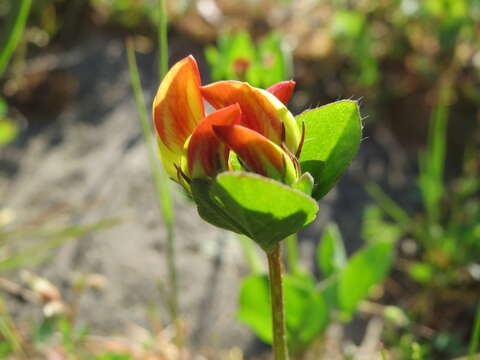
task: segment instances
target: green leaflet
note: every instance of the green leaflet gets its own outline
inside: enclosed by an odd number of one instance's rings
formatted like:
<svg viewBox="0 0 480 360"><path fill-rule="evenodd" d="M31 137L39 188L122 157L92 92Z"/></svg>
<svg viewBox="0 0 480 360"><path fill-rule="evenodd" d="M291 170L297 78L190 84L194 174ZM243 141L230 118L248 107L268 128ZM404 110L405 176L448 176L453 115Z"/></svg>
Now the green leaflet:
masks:
<svg viewBox="0 0 480 360"><path fill-rule="evenodd" d="M308 172L315 178L315 185L312 196L318 200L322 197L331 189L350 163L358 150L361 138L361 119L356 100L342 100L318 108L306 111L296 117L299 126L305 125L305 139L300 158L302 172Z"/></svg>

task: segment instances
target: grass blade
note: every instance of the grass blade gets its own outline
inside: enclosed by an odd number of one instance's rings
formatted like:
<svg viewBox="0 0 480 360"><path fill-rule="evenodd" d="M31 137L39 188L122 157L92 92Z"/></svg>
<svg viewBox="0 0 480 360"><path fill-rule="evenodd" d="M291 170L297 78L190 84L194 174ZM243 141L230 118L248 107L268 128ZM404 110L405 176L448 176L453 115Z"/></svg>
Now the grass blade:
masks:
<svg viewBox="0 0 480 360"><path fill-rule="evenodd" d="M17 10L16 14L11 16L9 20L12 22L7 23L7 36L5 40L3 45L0 50L0 77L4 72L8 64L13 53L21 39L22 34L27 20L31 5L32 0L23 0L16 2L12 2L12 8Z"/></svg>
<svg viewBox="0 0 480 360"><path fill-rule="evenodd" d="M477 307L477 308L473 329L472 334L470 340L469 351L468 360L474 360L474 359L479 347L480 337L480 302Z"/></svg>

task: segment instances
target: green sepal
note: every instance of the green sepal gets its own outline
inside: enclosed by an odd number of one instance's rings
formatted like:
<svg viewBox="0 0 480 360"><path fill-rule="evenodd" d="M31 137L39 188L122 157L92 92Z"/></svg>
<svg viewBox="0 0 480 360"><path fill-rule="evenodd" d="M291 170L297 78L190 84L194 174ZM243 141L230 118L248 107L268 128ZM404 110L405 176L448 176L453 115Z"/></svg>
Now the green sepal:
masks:
<svg viewBox="0 0 480 360"><path fill-rule="evenodd" d="M302 174L294 184L291 184L293 188L302 192L310 196L312 193L314 185L314 179L311 174L307 172L307 173Z"/></svg>
<svg viewBox="0 0 480 360"><path fill-rule="evenodd" d="M303 193L274 180L256 174L243 172L225 172L220 174L210 183L198 180L191 181L193 197L197 204L199 215L206 221L216 226L243 234L251 238L266 251L270 251L274 245L289 235L297 232L313 221L318 211L318 206L314 200Z"/></svg>
<svg viewBox="0 0 480 360"><path fill-rule="evenodd" d="M234 220L229 217L229 216L219 204L211 198L210 193L211 182L199 179L196 179L191 182L191 190L193 199L197 205L197 210L201 218L205 221L215 226L241 234L244 232Z"/></svg>

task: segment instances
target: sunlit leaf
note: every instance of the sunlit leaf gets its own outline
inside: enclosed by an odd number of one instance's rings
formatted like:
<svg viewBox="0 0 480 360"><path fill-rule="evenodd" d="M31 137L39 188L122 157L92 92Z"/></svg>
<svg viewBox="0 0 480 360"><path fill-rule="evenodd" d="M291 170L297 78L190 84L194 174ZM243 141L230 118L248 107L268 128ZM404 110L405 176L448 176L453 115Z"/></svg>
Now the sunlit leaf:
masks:
<svg viewBox="0 0 480 360"><path fill-rule="evenodd" d="M264 250L268 250L279 241L291 234L295 233L313 221L318 210L318 206L312 198L279 182L252 173L238 172L226 172L217 176L216 180L210 188L210 198L227 214L235 221L236 227L241 229L243 233L258 243Z"/></svg>
<svg viewBox="0 0 480 360"><path fill-rule="evenodd" d="M361 138L361 119L357 102L350 100L343 100L301 113L297 118L298 125L305 124L305 139L300 159L303 172L308 172L315 178L315 187L312 195L315 199L319 199L331 189L350 163L358 150Z"/></svg>

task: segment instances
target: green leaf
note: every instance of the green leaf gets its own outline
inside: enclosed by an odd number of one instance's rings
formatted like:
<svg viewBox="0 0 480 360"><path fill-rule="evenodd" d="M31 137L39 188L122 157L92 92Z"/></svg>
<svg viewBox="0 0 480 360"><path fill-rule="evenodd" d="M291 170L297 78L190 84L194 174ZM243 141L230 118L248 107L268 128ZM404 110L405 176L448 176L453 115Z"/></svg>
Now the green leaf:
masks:
<svg viewBox="0 0 480 360"><path fill-rule="evenodd" d="M347 11L340 11L336 12L333 18L332 25L332 31L335 37L342 39L356 39L361 34L362 30L365 25L366 21L365 15L359 12L345 10Z"/></svg>
<svg viewBox="0 0 480 360"><path fill-rule="evenodd" d="M341 235L336 224L330 222L327 226L323 234L317 249L317 263L324 277L326 278L342 269L346 263L346 254Z"/></svg>
<svg viewBox="0 0 480 360"><path fill-rule="evenodd" d="M55 318L45 318L43 320L35 331L34 336L34 341L40 343L46 342L49 338L55 334L56 328L56 323L57 319Z"/></svg>
<svg viewBox="0 0 480 360"><path fill-rule="evenodd" d="M276 33L271 33L263 39L258 45L259 61L261 65L262 75L263 73L261 87L267 88L276 83L290 78L289 64L290 65L289 53L282 49L282 37Z"/></svg>
<svg viewBox="0 0 480 360"><path fill-rule="evenodd" d="M272 342L272 321L268 279L267 275L251 275L244 279L241 284L239 295L239 300L237 318L249 326L262 341L271 344Z"/></svg>
<svg viewBox="0 0 480 360"><path fill-rule="evenodd" d="M101 355L89 358L89 360L131 360L132 358L131 356L127 354L111 353L110 352Z"/></svg>
<svg viewBox="0 0 480 360"><path fill-rule="evenodd" d="M298 125L305 124L305 139L300 158L301 167L303 172L309 172L315 178L315 186L312 196L317 200L324 196L334 185L350 163L358 150L361 138L361 119L356 100L341 100L303 113L297 116Z"/></svg>
<svg viewBox="0 0 480 360"><path fill-rule="evenodd" d="M311 277L299 275L301 276L285 276L284 281L284 289L287 333L289 345L293 350L301 349L307 347L318 335L324 331L329 321L329 310L327 304L322 295L315 289L315 283Z"/></svg>
<svg viewBox="0 0 480 360"><path fill-rule="evenodd" d="M412 221L409 216L407 212L401 208L398 204L385 193L380 186L372 182L366 184L365 188L368 193L376 202L379 207L384 213L390 217L404 230L409 227Z"/></svg>
<svg viewBox="0 0 480 360"><path fill-rule="evenodd" d="M408 274L416 281L422 284L426 284L431 281L431 280L434 275L435 270L434 270L433 266L427 263L414 263L408 267Z"/></svg>
<svg viewBox="0 0 480 360"><path fill-rule="evenodd" d="M318 206L313 199L301 192L274 180L256 174L243 172L225 172L218 175L210 189L210 197L223 212L229 216L243 233L255 241L266 251L270 250L275 244L289 235L297 232L313 221L318 211Z"/></svg>
<svg viewBox="0 0 480 360"><path fill-rule="evenodd" d="M379 206L371 205L365 208L363 216L363 221L361 233L364 241L368 243L372 243L378 241L385 241L396 242L403 233L401 227L397 224L386 222L383 217L383 213Z"/></svg>
<svg viewBox="0 0 480 360"><path fill-rule="evenodd" d="M380 283L387 275L392 265L393 251L393 243L386 241L379 241L363 248L351 257L349 261L341 273L338 290L338 298L340 310L351 316L360 301L367 297L369 292L373 285Z"/></svg>
<svg viewBox="0 0 480 360"><path fill-rule="evenodd" d="M305 347L315 339L327 326L329 319L329 313L327 305L322 296L315 290L315 283L310 276L297 276L285 275L284 280L285 312L285 318L289 345L294 351ZM258 337L265 342L271 344L272 340L271 305L270 301L268 277L264 275L253 275L246 278L242 283L240 293L238 318L251 327Z"/></svg>
<svg viewBox="0 0 480 360"><path fill-rule="evenodd" d="M235 69L237 60L247 61L250 65L254 63L256 58L256 50L254 45L248 32L242 31L234 35L229 37L229 42L230 42L227 55L228 61L227 67L226 78L231 79L243 80L239 76Z"/></svg>
<svg viewBox="0 0 480 360"><path fill-rule="evenodd" d="M0 113L0 147L3 146L7 145L14 140L17 136L19 131L17 125L11 119L7 118L2 118Z"/></svg>

